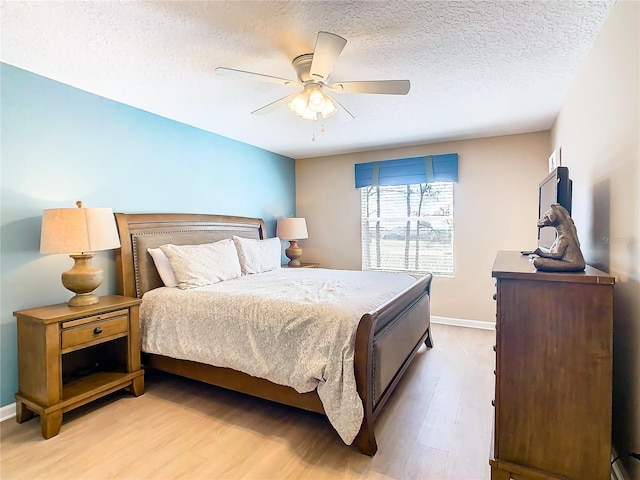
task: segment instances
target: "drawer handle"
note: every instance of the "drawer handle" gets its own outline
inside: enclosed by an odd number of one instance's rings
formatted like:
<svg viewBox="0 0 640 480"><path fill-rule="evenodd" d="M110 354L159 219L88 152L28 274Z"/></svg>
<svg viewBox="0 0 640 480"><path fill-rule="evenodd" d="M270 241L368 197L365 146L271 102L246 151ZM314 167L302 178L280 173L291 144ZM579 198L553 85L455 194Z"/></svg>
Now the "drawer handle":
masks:
<svg viewBox="0 0 640 480"><path fill-rule="evenodd" d="M497 300L497 295L495 292L492 296L493 300Z"/></svg>
<svg viewBox="0 0 640 480"><path fill-rule="evenodd" d="M94 330L94 334L99 335L97 334L101 334L103 330L102 329L101 327L96 327Z"/></svg>
<svg viewBox="0 0 640 480"><path fill-rule="evenodd" d="M493 345L493 351L496 352L496 345Z"/></svg>
<svg viewBox="0 0 640 480"><path fill-rule="evenodd" d="M492 400L491 403L492 406L495 407L495 400Z"/></svg>

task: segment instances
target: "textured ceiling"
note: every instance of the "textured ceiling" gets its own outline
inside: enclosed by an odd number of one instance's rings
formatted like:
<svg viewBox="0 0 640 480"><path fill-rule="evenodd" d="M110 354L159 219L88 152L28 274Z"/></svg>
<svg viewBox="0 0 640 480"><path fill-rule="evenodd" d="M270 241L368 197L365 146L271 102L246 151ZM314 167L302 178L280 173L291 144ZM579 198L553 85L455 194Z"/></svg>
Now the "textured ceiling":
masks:
<svg viewBox="0 0 640 480"><path fill-rule="evenodd" d="M448 140L537 131L550 128L573 81L615 1L400 1L122 1L2 1L0 15L2 31L0 53L3 62L141 109L294 158L300 158ZM339 94L334 95L356 118L342 125L331 117L323 123L302 120L284 108L265 116L250 115L252 111L296 91L292 87L215 75L214 68L222 66L293 79L297 78L290 62L295 56L313 51L318 30L339 34L348 40L328 82L409 78L412 86L408 96Z"/></svg>

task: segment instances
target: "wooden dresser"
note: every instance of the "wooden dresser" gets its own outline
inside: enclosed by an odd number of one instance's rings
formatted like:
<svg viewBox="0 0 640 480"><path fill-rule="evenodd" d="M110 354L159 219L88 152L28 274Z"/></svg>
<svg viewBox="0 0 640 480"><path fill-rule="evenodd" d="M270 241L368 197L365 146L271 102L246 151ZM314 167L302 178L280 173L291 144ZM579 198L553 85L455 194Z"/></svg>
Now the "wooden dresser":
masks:
<svg viewBox="0 0 640 480"><path fill-rule="evenodd" d="M497 278L496 370L494 438L490 462L492 480L535 479L605 480L610 478L612 383L613 302L614 277L588 266L584 272L574 273L537 272L528 257L516 252L500 251L496 258L491 276Z"/></svg>

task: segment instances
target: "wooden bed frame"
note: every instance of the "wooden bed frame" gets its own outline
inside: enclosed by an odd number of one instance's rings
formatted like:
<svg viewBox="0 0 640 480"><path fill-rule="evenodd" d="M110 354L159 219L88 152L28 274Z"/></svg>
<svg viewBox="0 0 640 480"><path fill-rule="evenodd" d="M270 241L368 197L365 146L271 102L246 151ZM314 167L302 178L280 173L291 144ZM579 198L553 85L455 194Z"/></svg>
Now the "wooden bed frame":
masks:
<svg viewBox="0 0 640 480"><path fill-rule="evenodd" d="M373 423L423 342L432 348L430 329L430 302L429 295L432 276L428 273L411 286L378 308L363 315L357 327L354 364L357 388L364 405L364 420L355 441L362 453L373 456L377 450ZM116 250L118 294L140 298L147 291L163 285L147 249L170 243L179 245L209 243L236 235L256 239L267 238L263 219L201 214L133 214L115 213L122 248ZM281 403L324 414L323 406L316 391L300 394L292 388L280 385L233 370L189 361L174 359L159 355L143 354L143 365Z"/></svg>

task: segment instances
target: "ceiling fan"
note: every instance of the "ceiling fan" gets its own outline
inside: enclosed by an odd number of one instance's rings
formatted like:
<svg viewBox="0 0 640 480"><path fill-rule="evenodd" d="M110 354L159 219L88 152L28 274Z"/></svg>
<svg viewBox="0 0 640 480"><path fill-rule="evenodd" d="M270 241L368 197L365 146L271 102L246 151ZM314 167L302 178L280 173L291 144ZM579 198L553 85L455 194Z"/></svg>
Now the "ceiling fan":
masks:
<svg viewBox="0 0 640 480"><path fill-rule="evenodd" d="M326 119L337 113L338 120L344 122L352 120L354 116L343 106L332 97L325 93L324 89L337 93L406 95L410 88L410 80L402 80L346 81L329 84L328 78L343 49L347 42L344 38L328 32L320 31L317 36L314 52L300 55L293 59L292 64L297 74L298 81L246 71L223 67L216 68L216 74L251 79L302 88L298 93L291 94L255 110L251 114L264 114L272 112L286 104L292 112L304 119L311 120Z"/></svg>

